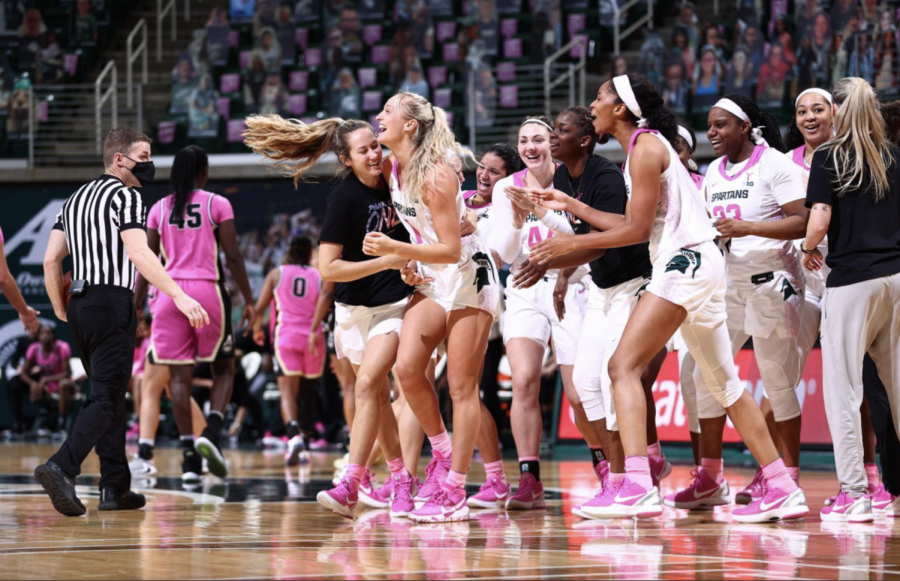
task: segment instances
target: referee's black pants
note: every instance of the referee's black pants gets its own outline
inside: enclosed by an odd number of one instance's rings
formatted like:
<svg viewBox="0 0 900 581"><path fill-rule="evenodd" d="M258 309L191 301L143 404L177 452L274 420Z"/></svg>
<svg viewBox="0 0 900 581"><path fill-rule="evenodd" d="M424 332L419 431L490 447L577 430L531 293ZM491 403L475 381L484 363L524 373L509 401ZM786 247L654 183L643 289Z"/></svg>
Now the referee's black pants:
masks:
<svg viewBox="0 0 900 581"><path fill-rule="evenodd" d="M72 477L80 474L82 464L92 449L96 448L101 467L100 489L112 489L119 494L130 490L131 478L125 447L126 420L125 396L131 376L137 321L132 292L124 288L112 286L88 287L84 296L72 298L67 308L68 322L79 354L91 383L90 397L78 415L67 439L51 460Z"/></svg>

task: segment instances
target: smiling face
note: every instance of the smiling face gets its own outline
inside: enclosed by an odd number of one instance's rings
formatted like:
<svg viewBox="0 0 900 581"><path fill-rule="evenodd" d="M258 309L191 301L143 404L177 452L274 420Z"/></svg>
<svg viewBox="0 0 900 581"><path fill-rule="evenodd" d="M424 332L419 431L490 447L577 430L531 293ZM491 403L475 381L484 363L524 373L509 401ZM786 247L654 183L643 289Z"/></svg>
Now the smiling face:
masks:
<svg viewBox="0 0 900 581"><path fill-rule="evenodd" d="M548 164L552 164L552 158L550 150L550 131L543 125L539 123L533 122L521 126L518 137L518 152L526 167L530 169L536 169Z"/></svg>
<svg viewBox="0 0 900 581"><path fill-rule="evenodd" d="M579 135L580 131L576 125L577 121L576 115L572 112L562 112L557 117L555 121L555 129L550 138L550 150L553 157L558 160L563 161L575 160L584 155L587 151L587 145L591 141L587 138Z"/></svg>
<svg viewBox="0 0 900 581"><path fill-rule="evenodd" d="M744 37L746 44L751 47L755 47L759 39L759 31L755 26L751 26L746 29Z"/></svg>
<svg viewBox="0 0 900 581"><path fill-rule="evenodd" d="M476 169L477 191L484 198L489 198L492 196L493 188L498 181L508 176L506 165L502 158L492 153L485 153L481 159L480 166Z"/></svg>
<svg viewBox="0 0 900 581"><path fill-rule="evenodd" d="M415 130L415 121L405 119L401 110L401 95L396 95L387 101L382 111L376 118L378 125L378 130L377 141L388 148L392 148L403 141L408 134Z"/></svg>
<svg viewBox="0 0 900 581"><path fill-rule="evenodd" d="M742 74L746 72L747 68L748 60L747 55L742 51L736 51L733 56L733 66L735 71Z"/></svg>
<svg viewBox="0 0 900 581"><path fill-rule="evenodd" d="M814 23L813 32L817 43L821 44L825 42L828 32L829 25L828 18L825 14L820 13L816 18Z"/></svg>
<svg viewBox="0 0 900 581"><path fill-rule="evenodd" d="M808 93L800 99L795 112L795 122L807 145L815 147L821 145L831 137L833 126L833 108L822 95L815 93Z"/></svg>
<svg viewBox="0 0 900 581"><path fill-rule="evenodd" d="M340 161L350 168L359 179L365 176L377 176L383 174L382 157L382 148L369 128L360 128L347 135L346 140L349 151L347 156L342 156Z"/></svg>
<svg viewBox="0 0 900 581"><path fill-rule="evenodd" d="M783 58L783 49L777 45L773 45L770 50L769 59L769 64L774 67L780 66L782 62Z"/></svg>
<svg viewBox="0 0 900 581"><path fill-rule="evenodd" d="M707 136L716 156L727 156L734 158L739 154L747 138L751 123L742 121L724 109L717 107L713 107L708 114L708 129Z"/></svg>
<svg viewBox="0 0 900 581"><path fill-rule="evenodd" d="M590 108L594 121L593 125L596 133L601 136L606 133L612 133L615 128L617 117L617 110L626 108L619 100L618 95L614 92L612 82L607 80L601 86L594 101L591 103Z"/></svg>
<svg viewBox="0 0 900 581"><path fill-rule="evenodd" d="M707 51L703 53L700 61L700 65L702 73L707 76L712 75L715 73L716 64L717 58L714 52L710 51Z"/></svg>

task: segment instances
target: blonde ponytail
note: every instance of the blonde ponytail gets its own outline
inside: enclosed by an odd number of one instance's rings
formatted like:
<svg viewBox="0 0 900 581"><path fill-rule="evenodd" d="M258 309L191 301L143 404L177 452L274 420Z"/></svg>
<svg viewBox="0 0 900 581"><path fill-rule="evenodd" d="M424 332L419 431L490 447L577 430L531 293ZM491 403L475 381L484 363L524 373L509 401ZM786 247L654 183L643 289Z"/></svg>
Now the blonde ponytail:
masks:
<svg viewBox="0 0 900 581"><path fill-rule="evenodd" d="M436 169L439 163L446 164L448 155L452 152L458 155L464 151L458 143L448 123L446 114L443 109L434 106L422 96L404 91L398 94L400 110L404 118L417 121L417 128L411 137L413 154L403 170L404 190L413 198L420 197L427 185L435 185Z"/></svg>
<svg viewBox="0 0 900 581"><path fill-rule="evenodd" d="M348 157L349 151L347 136L358 129L368 128L374 132L368 122L356 120L343 120L339 118L331 118L307 124L295 119L286 119L276 115L252 115L246 119L247 127L243 133L244 142L254 153L265 156L275 162L274 167L287 177L291 177L296 187L306 172L324 155L330 152L335 153L339 159ZM342 165L342 171L346 174L346 166Z"/></svg>
<svg viewBox="0 0 900 581"><path fill-rule="evenodd" d="M834 180L837 186L837 195L842 196L849 191L862 189L868 182L873 189L876 202L882 200L889 187L887 168L893 163L885 128L885 123L874 91L869 83L859 77L848 77L836 82L833 92L834 100L841 104L835 117L835 136L821 147L830 152L835 168Z"/></svg>

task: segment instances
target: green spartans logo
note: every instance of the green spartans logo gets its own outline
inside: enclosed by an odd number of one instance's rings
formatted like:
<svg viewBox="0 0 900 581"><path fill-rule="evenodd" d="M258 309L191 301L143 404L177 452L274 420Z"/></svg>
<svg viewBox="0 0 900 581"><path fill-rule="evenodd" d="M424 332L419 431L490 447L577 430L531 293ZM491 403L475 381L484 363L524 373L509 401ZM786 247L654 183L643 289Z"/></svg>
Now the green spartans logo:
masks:
<svg viewBox="0 0 900 581"><path fill-rule="evenodd" d="M788 281L788 280L784 278L781 290L783 293L783 300L786 301L792 296L796 296L798 294L796 291Z"/></svg>
<svg viewBox="0 0 900 581"><path fill-rule="evenodd" d="M490 285L495 276L493 263L488 255L482 252L478 252L473 255L472 259L478 266L476 271L474 284L478 287L476 293L480 293L484 287Z"/></svg>
<svg viewBox="0 0 900 581"><path fill-rule="evenodd" d="M686 274L688 269L692 267L691 278L693 278L701 264L701 256L699 252L683 248L679 252L679 254L673 257L666 266L665 272L676 271Z"/></svg>

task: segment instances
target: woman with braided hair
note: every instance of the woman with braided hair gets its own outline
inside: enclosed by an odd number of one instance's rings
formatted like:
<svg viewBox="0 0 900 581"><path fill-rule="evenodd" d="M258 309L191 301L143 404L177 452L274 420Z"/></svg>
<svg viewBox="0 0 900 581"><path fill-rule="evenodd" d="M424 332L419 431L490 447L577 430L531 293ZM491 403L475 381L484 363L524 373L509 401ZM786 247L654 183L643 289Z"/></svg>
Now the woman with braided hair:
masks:
<svg viewBox="0 0 900 581"><path fill-rule="evenodd" d="M734 356L752 336L755 356L776 427L772 437L780 446L787 472L796 484L799 479L801 409L795 390L800 378L804 358L798 344L804 301L805 284L798 253L792 241L804 234L808 212L805 207L805 186L801 170L781 151L782 143L776 120L758 109L752 99L732 93L717 102L708 115L708 136L715 152L721 156L710 165L704 180L703 193L709 212L726 247L726 275L729 292L726 297L727 324ZM723 406L704 389L697 389L701 432L701 467L689 488L666 497L666 504L679 508L705 508L728 503L729 488L722 474L722 440L726 419ZM765 497L767 485L761 468L750 485L736 495L736 503L750 504Z"/></svg>

